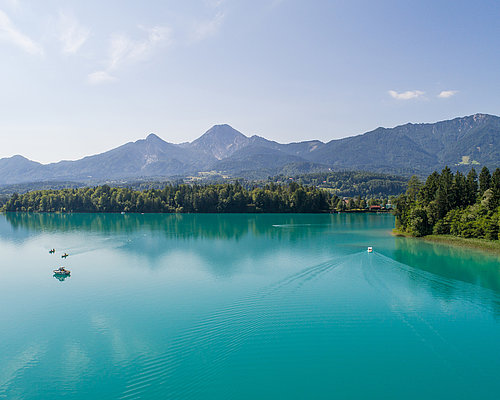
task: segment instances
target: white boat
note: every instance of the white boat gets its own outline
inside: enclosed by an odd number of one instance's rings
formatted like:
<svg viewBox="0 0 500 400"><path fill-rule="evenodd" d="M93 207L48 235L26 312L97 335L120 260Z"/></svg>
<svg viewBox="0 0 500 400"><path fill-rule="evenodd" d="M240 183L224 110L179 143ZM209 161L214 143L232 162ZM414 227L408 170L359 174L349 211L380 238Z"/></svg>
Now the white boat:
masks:
<svg viewBox="0 0 500 400"><path fill-rule="evenodd" d="M373 252L373 248L370 246L370 248L369 246L367 250L369 253Z"/></svg>
<svg viewBox="0 0 500 400"><path fill-rule="evenodd" d="M65 269L64 267L61 267L53 271L53 273L56 275L61 275L68 276L70 275L70 271Z"/></svg>

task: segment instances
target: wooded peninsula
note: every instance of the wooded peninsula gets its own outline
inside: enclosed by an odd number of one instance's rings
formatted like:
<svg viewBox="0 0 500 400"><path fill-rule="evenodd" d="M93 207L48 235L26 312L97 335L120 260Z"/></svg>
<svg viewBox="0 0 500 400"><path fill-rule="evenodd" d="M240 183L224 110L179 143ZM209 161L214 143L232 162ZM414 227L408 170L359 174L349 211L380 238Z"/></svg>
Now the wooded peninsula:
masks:
<svg viewBox="0 0 500 400"><path fill-rule="evenodd" d="M379 210L394 197L360 197L350 198L340 197L329 190L311 185L306 185L291 181L285 184L269 183L262 186L246 188L237 181L232 183L197 185L195 184L167 184L161 189L134 190L130 188L103 186L52 190L36 190L21 194L14 193L6 199L2 208L3 211L37 212L120 212L143 213L319 213L337 211L365 212L370 210L370 206L376 206Z"/></svg>
<svg viewBox="0 0 500 400"><path fill-rule="evenodd" d="M459 172L453 173L447 166L441 173L433 172L423 185L415 175L409 180L407 192L397 198L395 210L396 216L396 231L418 237L429 235L450 235L458 237L495 240L499 240L500 208L500 169L498 168L491 174L487 167L483 167L478 177L473 167L466 176Z"/></svg>
<svg viewBox="0 0 500 400"><path fill-rule="evenodd" d="M12 195L4 206L4 211L51 212L122 212L145 213L221 213L254 212L308 212L312 213L327 212L331 209L333 198L327 191L312 187L308 187L292 182L288 185L269 184L261 188L246 189L239 182L208 185L191 185L187 184L167 185L162 189L152 189L140 191L127 188L111 187L106 185L76 189L44 190Z"/></svg>

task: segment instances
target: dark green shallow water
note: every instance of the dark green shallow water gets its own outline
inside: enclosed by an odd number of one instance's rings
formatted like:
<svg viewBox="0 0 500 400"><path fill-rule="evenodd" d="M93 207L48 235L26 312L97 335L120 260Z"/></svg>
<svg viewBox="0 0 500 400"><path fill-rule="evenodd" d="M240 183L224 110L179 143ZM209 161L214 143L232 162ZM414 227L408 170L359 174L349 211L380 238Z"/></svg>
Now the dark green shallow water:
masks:
<svg viewBox="0 0 500 400"><path fill-rule="evenodd" d="M500 392L500 268L497 256L409 239L392 237L393 216L383 215L95 215L0 214L0 398L11 399L291 399L364 399L497 399ZM52 276L52 269L63 264L72 270L71 277L61 282ZM71 254L65 262L59 256L65 251ZM372 255L365 251L369 245L375 247ZM54 246L57 255L47 253Z"/></svg>

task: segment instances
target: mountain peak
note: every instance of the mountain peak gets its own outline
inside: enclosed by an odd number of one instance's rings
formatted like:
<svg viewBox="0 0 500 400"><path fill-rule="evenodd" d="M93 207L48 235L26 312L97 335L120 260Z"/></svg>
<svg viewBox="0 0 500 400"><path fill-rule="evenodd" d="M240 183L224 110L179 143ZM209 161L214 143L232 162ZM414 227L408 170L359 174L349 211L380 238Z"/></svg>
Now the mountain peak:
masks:
<svg viewBox="0 0 500 400"><path fill-rule="evenodd" d="M237 137L242 138L246 138L246 136L229 125L227 124L221 124L213 126L201 136L198 140L204 137L209 136L216 136L221 139L227 139Z"/></svg>
<svg viewBox="0 0 500 400"><path fill-rule="evenodd" d="M153 133L151 133L146 137L146 141L163 141L160 137Z"/></svg>
<svg viewBox="0 0 500 400"><path fill-rule="evenodd" d="M200 137L191 143L191 147L211 155L220 160L227 157L235 152L249 143L249 138L226 123L219 125L215 125L207 131Z"/></svg>
<svg viewBox="0 0 500 400"><path fill-rule="evenodd" d="M497 118L497 117L487 114L481 113L477 113L471 116L475 123L476 122L486 120L493 119Z"/></svg>
<svg viewBox="0 0 500 400"><path fill-rule="evenodd" d="M30 161L30 160L23 156L19 154L15 155L12 156L8 158L10 159L13 160L21 160Z"/></svg>
<svg viewBox="0 0 500 400"><path fill-rule="evenodd" d="M22 155L16 154L18 155L13 155L13 156L0 159L1 160L4 162L14 164L38 164L40 163L30 160Z"/></svg>

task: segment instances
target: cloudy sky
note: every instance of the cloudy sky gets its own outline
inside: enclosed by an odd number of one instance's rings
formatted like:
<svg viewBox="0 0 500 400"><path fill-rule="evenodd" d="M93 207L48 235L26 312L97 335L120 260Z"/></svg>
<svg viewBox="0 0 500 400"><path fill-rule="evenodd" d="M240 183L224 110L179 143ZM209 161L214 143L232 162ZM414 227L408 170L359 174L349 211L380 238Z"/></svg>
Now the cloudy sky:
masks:
<svg viewBox="0 0 500 400"><path fill-rule="evenodd" d="M317 138L325 141L357 134L382 126L390 127L407 122L431 122L480 112L500 115L500 2L488 0L469 1L343 0L168 0L154 1L0 0L0 158L19 154L44 163L83 156L104 151L154 132L169 142L191 141L215 124L228 123L248 135L258 134L283 143Z"/></svg>

